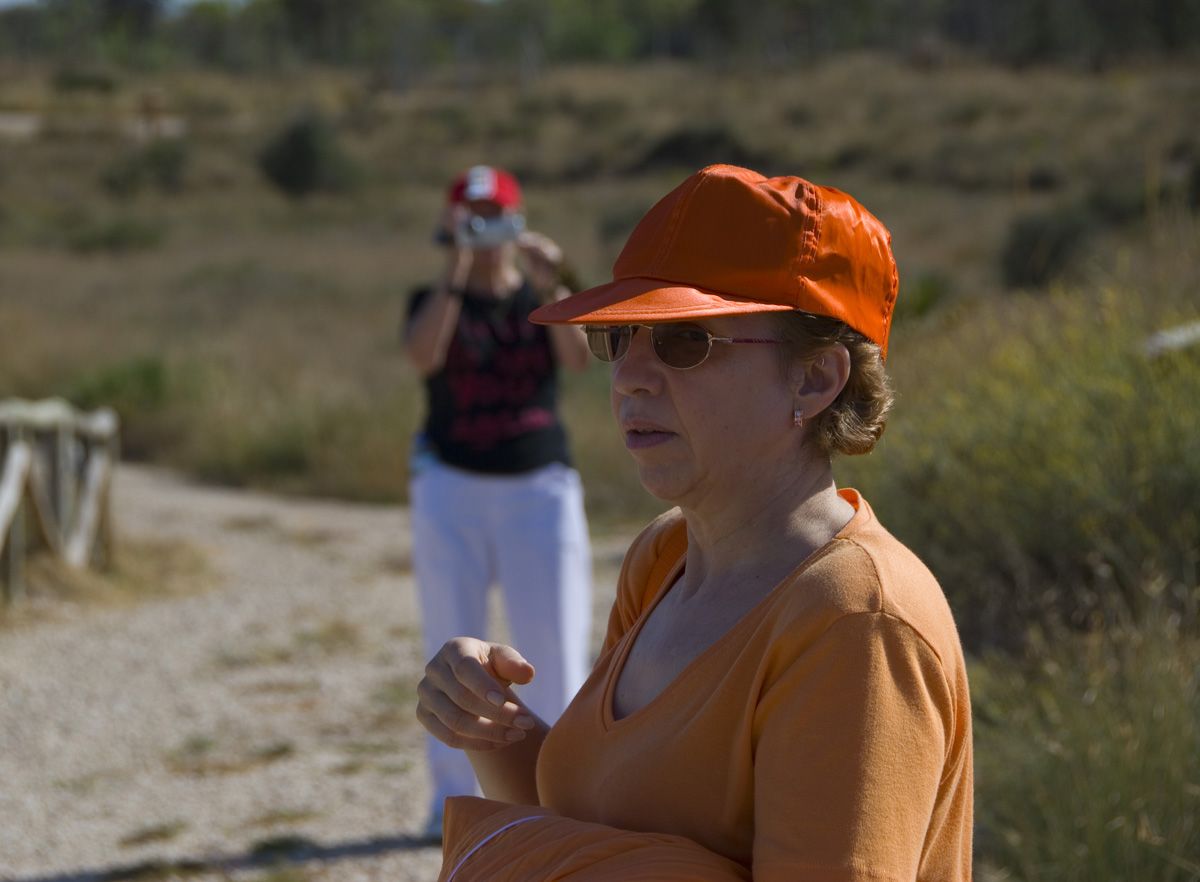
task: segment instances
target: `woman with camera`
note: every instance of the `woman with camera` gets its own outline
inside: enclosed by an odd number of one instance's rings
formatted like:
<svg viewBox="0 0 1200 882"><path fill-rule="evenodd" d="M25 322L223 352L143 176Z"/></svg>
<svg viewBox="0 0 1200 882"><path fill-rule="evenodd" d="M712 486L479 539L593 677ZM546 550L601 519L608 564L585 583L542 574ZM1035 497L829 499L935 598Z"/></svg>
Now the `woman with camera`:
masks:
<svg viewBox="0 0 1200 882"><path fill-rule="evenodd" d="M410 300L403 341L408 358L425 380L426 422L413 443L410 490L414 570L421 604L426 655L431 655L451 637L485 632L489 585L500 584L514 641L523 647L538 673L522 698L549 721L557 718L586 677L591 614L590 550L579 476L571 465L566 435L558 411L558 369L583 369L589 360L586 339L579 328L535 326L527 318L535 308L569 294L559 280L562 253L548 237L524 230L519 184L507 171L479 165L459 176L452 184L436 240L446 251L445 269L435 286L416 290ZM442 803L447 796L476 792L475 777L467 757L431 738L428 750L434 789L425 836L440 837Z"/></svg>

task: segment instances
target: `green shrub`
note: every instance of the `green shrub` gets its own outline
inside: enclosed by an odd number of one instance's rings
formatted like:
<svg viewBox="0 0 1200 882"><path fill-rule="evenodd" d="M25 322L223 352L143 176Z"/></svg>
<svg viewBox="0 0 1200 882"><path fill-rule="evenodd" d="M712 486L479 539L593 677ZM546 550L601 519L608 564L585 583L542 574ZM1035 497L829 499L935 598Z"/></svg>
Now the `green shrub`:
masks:
<svg viewBox="0 0 1200 882"><path fill-rule="evenodd" d="M1116 225L1129 223L1145 217L1150 196L1146 182L1143 178L1130 176L1114 176L1093 184L1086 198L1086 204L1089 211L1105 223Z"/></svg>
<svg viewBox="0 0 1200 882"><path fill-rule="evenodd" d="M642 155L625 170L627 174L642 174L658 170L695 169L713 163L726 163L751 167L758 166L760 156L745 146L741 139L731 126L723 123L704 123L683 126L669 133L650 146Z"/></svg>
<svg viewBox="0 0 1200 882"><path fill-rule="evenodd" d="M1001 254L1001 273L1004 283L1009 287L1041 287L1063 273L1085 242L1090 231L1091 223L1087 214L1074 206L1020 216L1011 223Z"/></svg>
<svg viewBox="0 0 1200 882"><path fill-rule="evenodd" d="M124 214L107 217L79 217L65 224L62 234L66 245L70 250L83 253L102 252L120 253L155 248L165 241L167 229L162 219L150 219Z"/></svg>
<svg viewBox="0 0 1200 882"><path fill-rule="evenodd" d="M1060 190L1064 184L1064 176L1060 169L1048 164L1036 164L1028 170L1025 179L1025 185L1033 192L1047 192Z"/></svg>
<svg viewBox="0 0 1200 882"><path fill-rule="evenodd" d="M289 421L275 424L255 436L245 452L246 459L243 469L253 476L274 477L303 474L309 469L310 459L308 434L305 426L297 422Z"/></svg>
<svg viewBox="0 0 1200 882"><path fill-rule="evenodd" d="M80 407L89 409L104 406L112 407L122 413L161 409L167 401L167 367L159 356L141 356L118 362L98 369L77 379L69 389L68 397Z"/></svg>
<svg viewBox="0 0 1200 882"><path fill-rule="evenodd" d="M266 177L285 194L293 198L301 198L316 192L344 192L352 187L358 175L357 169L339 145L334 127L323 117L314 113L305 113L286 125L266 146L259 158L260 168Z"/></svg>
<svg viewBox="0 0 1200 882"><path fill-rule="evenodd" d="M188 157L186 145L178 139L158 139L146 146L114 162L103 171L101 181L105 188L114 195L125 197L132 196L148 184L166 193L176 193L182 188Z"/></svg>
<svg viewBox="0 0 1200 882"><path fill-rule="evenodd" d="M188 152L186 142L176 138L161 138L155 140L142 151L141 157L149 182L162 191L170 193L178 192L182 188L188 161Z"/></svg>
<svg viewBox="0 0 1200 882"><path fill-rule="evenodd" d="M901 280L902 290L897 298L894 318L896 322L918 319L931 313L947 300L950 294L950 281L944 273L933 271L917 274L914 281L910 283Z"/></svg>
<svg viewBox="0 0 1200 882"><path fill-rule="evenodd" d="M187 392L186 374L170 368L164 359L158 356L136 356L99 367L68 382L63 391L66 398L83 409L110 407L116 411L121 421L121 446L124 455L134 459L145 459L167 452L177 440L180 431L172 405Z"/></svg>
<svg viewBox="0 0 1200 882"><path fill-rule="evenodd" d="M117 76L110 71L99 67L75 66L66 66L55 71L52 77L53 88L60 92L93 92L105 94L116 91L118 84Z"/></svg>
<svg viewBox="0 0 1200 882"><path fill-rule="evenodd" d="M976 852L979 859L1004 871L1002 878L1034 882L1150 882L1184 882L1200 876L1200 644L1182 636L1174 625L1158 620L1142 628L1086 637L1064 635L1040 649L1031 663L993 657L971 672L976 736Z"/></svg>
<svg viewBox="0 0 1200 882"><path fill-rule="evenodd" d="M1004 308L973 307L969 325L941 340L926 338L912 366L919 376L899 376L900 404L879 450L871 457L846 460L838 469L867 492L887 525L929 565L946 589L968 645L1018 644L1028 623L1064 621L1083 626L1105 619L1138 619L1157 594L1177 609L1196 602L1200 577L1200 359L1184 353L1151 361L1142 353L1147 326L1136 292L1114 291L1102 297L1025 298Z"/></svg>
<svg viewBox="0 0 1200 882"><path fill-rule="evenodd" d="M632 204L622 202L601 211L596 221L596 231L599 241L607 247L621 248L649 207L648 205Z"/></svg>

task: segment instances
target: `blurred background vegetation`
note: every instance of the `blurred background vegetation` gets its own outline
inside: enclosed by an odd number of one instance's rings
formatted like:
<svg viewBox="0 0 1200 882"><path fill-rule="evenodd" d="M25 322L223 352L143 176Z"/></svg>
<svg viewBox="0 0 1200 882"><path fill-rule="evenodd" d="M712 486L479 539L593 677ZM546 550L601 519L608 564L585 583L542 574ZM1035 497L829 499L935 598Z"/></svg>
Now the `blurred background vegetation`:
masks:
<svg viewBox="0 0 1200 882"><path fill-rule="evenodd" d="M530 224L560 240L584 283L603 281L628 231L656 198L701 165L718 160L807 177L854 192L893 230L902 283L891 360L900 406L875 454L838 463L842 482L861 487L889 527L927 561L945 586L972 657L977 734L978 865L982 879L1200 881L1200 346L1150 356L1149 335L1200 319L1200 1L858 0L833 5L802 0L494 0L198 0L48 0L0 9L0 396L62 395L82 406L112 405L122 413L126 456L176 466L206 480L365 500L404 500L407 440L421 417L418 383L400 357L396 337L407 291L439 269L430 236L448 178L476 161L510 166L525 182ZM607 373L599 366L567 381L566 411L594 522L602 529L627 529L659 509L640 489L607 414Z"/></svg>

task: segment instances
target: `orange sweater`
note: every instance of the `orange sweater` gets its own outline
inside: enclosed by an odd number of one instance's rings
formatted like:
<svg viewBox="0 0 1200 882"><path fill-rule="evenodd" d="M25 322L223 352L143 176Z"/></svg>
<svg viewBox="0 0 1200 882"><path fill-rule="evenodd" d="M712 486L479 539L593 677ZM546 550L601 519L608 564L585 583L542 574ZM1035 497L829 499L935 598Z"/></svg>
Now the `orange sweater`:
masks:
<svg viewBox="0 0 1200 882"><path fill-rule="evenodd" d="M626 879L629 866L653 866L656 879L855 880L968 880L971 873L972 777L970 710L964 662L953 621L939 586L925 567L880 525L857 492L841 492L857 511L849 524L694 661L655 700L619 721L611 713L614 684L647 613L677 577L686 549L686 530L678 511L665 514L638 537L627 555L602 655L586 684L545 740L537 768L541 809L498 809L482 800L449 801L444 878L457 867L455 880ZM594 850L598 836L603 858L561 873L550 871L589 843ZM471 874L485 856L492 869L486 877ZM470 837L464 834L468 815L477 823Z"/></svg>

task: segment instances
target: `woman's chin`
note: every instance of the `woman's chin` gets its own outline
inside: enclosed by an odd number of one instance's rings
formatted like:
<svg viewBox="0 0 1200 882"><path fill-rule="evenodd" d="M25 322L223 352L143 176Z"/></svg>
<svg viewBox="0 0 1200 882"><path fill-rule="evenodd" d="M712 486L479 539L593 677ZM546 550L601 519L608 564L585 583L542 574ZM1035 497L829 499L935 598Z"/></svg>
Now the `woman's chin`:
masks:
<svg viewBox="0 0 1200 882"><path fill-rule="evenodd" d="M668 473L665 469L659 469L643 466L638 469L640 483L647 492L656 498L673 505L680 504L685 496L690 483L683 479L680 475Z"/></svg>

